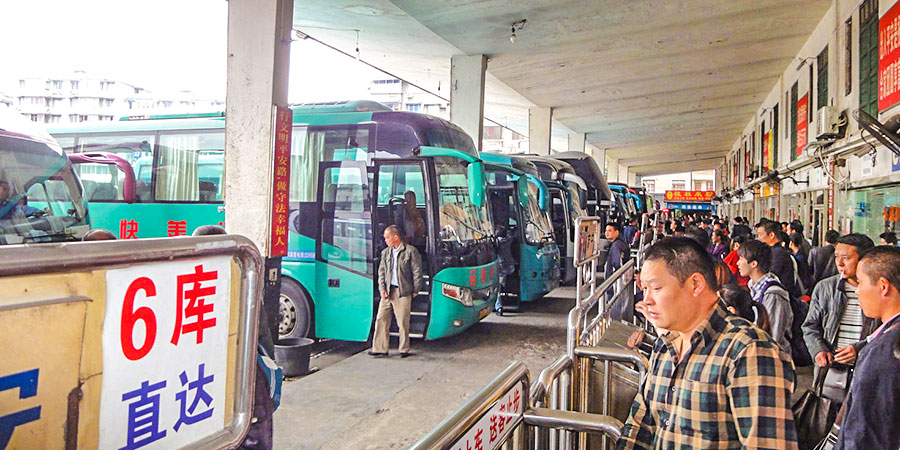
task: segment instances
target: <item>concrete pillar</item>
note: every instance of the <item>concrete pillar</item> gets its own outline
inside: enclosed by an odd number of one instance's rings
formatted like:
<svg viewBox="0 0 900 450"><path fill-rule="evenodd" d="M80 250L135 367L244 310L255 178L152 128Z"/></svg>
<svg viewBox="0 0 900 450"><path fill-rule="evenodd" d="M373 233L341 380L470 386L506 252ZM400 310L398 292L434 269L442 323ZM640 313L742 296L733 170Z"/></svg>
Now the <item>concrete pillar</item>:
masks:
<svg viewBox="0 0 900 450"><path fill-rule="evenodd" d="M484 55L459 55L451 57L450 121L459 126L471 136L477 148L481 151L482 147L484 112L484 99L485 75L488 61Z"/></svg>
<svg viewBox="0 0 900 450"><path fill-rule="evenodd" d="M617 178L618 182L627 184L628 182L628 176L629 172L628 170L628 166L620 165L618 167L618 174Z"/></svg>
<svg viewBox="0 0 900 450"><path fill-rule="evenodd" d="M574 133L568 135L568 151L574 151L585 152L586 137L586 133Z"/></svg>
<svg viewBox="0 0 900 450"><path fill-rule="evenodd" d="M592 148L590 152L593 158L595 159L601 170L605 172L607 167L606 154L606 150L604 149Z"/></svg>
<svg viewBox="0 0 900 450"><path fill-rule="evenodd" d="M540 155L551 155L550 145L551 135L552 108L543 108L535 107L529 109L529 153Z"/></svg>
<svg viewBox="0 0 900 450"><path fill-rule="evenodd" d="M627 176L627 184L632 187L639 187L638 181L637 178L638 178L635 173L629 170Z"/></svg>
<svg viewBox="0 0 900 450"><path fill-rule="evenodd" d="M619 179L619 170L618 159L607 158L607 182L617 182Z"/></svg>
<svg viewBox="0 0 900 450"><path fill-rule="evenodd" d="M270 255L273 210L274 106L287 106L288 81L293 14L293 0L230 0L228 4L227 75L225 147L225 207L226 226L229 233L244 235L253 241L265 257ZM259 340L268 348L277 336L277 320L281 261L281 257L266 257L265 262L265 280L262 324L270 326L267 334L264 326L260 327Z"/></svg>

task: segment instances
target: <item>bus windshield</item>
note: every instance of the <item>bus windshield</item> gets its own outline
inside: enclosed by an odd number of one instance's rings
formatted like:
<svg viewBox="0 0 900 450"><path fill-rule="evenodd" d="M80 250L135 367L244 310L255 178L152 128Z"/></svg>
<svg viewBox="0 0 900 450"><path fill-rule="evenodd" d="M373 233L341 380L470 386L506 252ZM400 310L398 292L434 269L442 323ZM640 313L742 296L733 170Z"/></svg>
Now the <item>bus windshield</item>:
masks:
<svg viewBox="0 0 900 450"><path fill-rule="evenodd" d="M440 222L440 234L441 240L455 242L459 244L469 241L477 241L493 235L493 228L486 201L481 207L475 206L470 199L468 186L466 165L464 161L451 157L436 157L434 161L438 179Z"/></svg>
<svg viewBox="0 0 900 450"><path fill-rule="evenodd" d="M552 236L553 229L549 222L547 215L539 209L538 200L540 193L538 186L532 183L527 183L528 195L528 203L523 209L525 225L525 238L527 242L532 245L538 245L544 237Z"/></svg>
<svg viewBox="0 0 900 450"><path fill-rule="evenodd" d="M71 166L61 150L43 142L6 135L0 135L0 243L7 244L77 240L88 231L86 212L79 184Z"/></svg>
<svg viewBox="0 0 900 450"><path fill-rule="evenodd" d="M574 218L580 217L584 217L589 215L587 211L582 207L582 195L581 188L574 183L568 183L568 188L571 200L571 206L572 214Z"/></svg>

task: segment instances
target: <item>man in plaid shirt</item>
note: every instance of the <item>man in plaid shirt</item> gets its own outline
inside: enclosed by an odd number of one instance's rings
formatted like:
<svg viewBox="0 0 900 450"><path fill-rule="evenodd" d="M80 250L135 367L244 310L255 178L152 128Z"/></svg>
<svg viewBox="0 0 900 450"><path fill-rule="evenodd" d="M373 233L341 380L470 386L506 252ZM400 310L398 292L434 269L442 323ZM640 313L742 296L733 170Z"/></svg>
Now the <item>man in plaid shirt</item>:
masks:
<svg viewBox="0 0 900 450"><path fill-rule="evenodd" d="M705 250L691 239L669 238L652 245L648 250L640 275L644 293L642 312L657 328L668 331L655 342L647 378L636 396L622 434L616 445L616 449L797 449L797 439L790 402L795 380L795 373L791 359L767 334L744 319L730 314L719 304L714 262Z"/></svg>

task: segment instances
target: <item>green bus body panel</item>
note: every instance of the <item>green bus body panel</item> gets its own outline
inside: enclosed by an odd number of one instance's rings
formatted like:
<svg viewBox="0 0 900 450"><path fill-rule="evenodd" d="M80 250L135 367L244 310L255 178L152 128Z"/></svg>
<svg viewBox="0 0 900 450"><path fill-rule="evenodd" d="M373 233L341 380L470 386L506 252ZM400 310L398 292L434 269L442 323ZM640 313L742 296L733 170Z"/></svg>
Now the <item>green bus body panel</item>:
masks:
<svg viewBox="0 0 900 450"><path fill-rule="evenodd" d="M559 263L560 253L557 244L546 244L542 247L525 244L521 246L521 263L519 272L520 284L520 301L528 302L539 299L554 289L559 286L560 275L559 270Z"/></svg>
<svg viewBox="0 0 900 450"><path fill-rule="evenodd" d="M315 327L317 337L354 341L367 341L374 316L374 290L373 279L368 276L331 264L314 259L316 241L310 238L291 232L290 237L289 255L282 261L282 275L298 282L309 294L314 304ZM328 254L337 254L338 249L323 243L323 253ZM339 279L339 286L328 287L328 279Z"/></svg>
<svg viewBox="0 0 900 450"><path fill-rule="evenodd" d="M224 212L217 211L222 204L180 203L140 203L106 202L90 201L91 229L106 229L121 237L128 236L128 231L137 230L134 236L138 238L147 238L170 237L170 231L189 236L198 226L213 224L223 224L225 219Z"/></svg>
<svg viewBox="0 0 900 450"><path fill-rule="evenodd" d="M442 295L441 283L445 283L475 289L499 285L499 270L497 260L481 266L444 268L434 276L431 291L431 313L426 339L431 340L458 334L478 322L484 311L490 311L493 307L499 294L496 288L490 298L483 300L474 300L471 307L466 306L455 300ZM463 324L458 327L452 324L457 319Z"/></svg>

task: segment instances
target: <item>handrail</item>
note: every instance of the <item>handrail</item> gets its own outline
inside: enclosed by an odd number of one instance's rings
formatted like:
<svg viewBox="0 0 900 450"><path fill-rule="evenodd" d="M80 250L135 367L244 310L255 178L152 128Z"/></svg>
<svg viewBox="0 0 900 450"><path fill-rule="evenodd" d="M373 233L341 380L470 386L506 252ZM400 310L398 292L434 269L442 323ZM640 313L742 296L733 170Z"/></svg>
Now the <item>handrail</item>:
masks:
<svg viewBox="0 0 900 450"><path fill-rule="evenodd" d="M465 403L439 424L430 432L409 449L414 450L444 450L465 434L485 413L489 411L492 405L518 383L525 381L525 392L529 392L529 372L523 363L519 361L514 361L487 385L475 394Z"/></svg>
<svg viewBox="0 0 900 450"><path fill-rule="evenodd" d="M642 384L647 374L650 361L637 351L630 349L611 347L597 347L579 346L575 348L575 355L578 357L585 357L593 360L618 362L631 364L639 373L640 384Z"/></svg>
<svg viewBox="0 0 900 450"><path fill-rule="evenodd" d="M549 388L562 372L573 367L573 360L566 354L564 354L552 364L541 371L538 378L537 382L532 386L530 394L532 403L537 406L545 406L549 401L547 397Z"/></svg>
<svg viewBox="0 0 900 450"><path fill-rule="evenodd" d="M530 425L576 432L584 432L599 433L617 441L621 436L622 429L624 425L621 421L611 416L588 413L556 410L545 408L532 408L525 411L525 423Z"/></svg>

